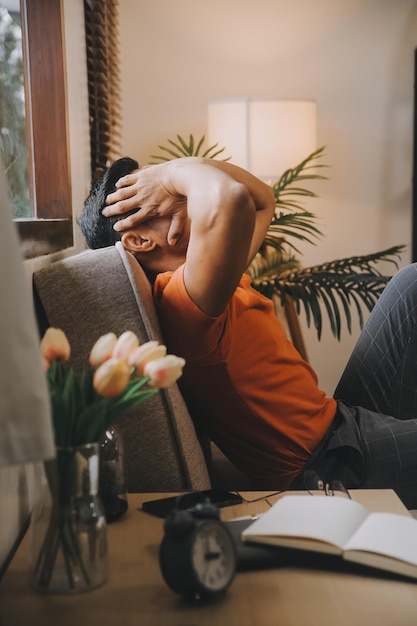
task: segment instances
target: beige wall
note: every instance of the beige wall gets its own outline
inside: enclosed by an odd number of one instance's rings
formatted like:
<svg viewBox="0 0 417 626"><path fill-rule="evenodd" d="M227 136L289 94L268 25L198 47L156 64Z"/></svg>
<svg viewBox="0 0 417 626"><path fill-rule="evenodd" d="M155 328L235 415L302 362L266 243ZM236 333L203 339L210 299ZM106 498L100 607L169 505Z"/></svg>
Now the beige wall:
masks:
<svg viewBox="0 0 417 626"><path fill-rule="evenodd" d="M307 207L320 215L320 226L326 235L317 247L305 246L303 262L308 265L356 254L373 252L400 243L410 246L400 262L405 265L410 259L412 124L414 49L417 45L417 3L413 0L166 0L120 0L122 91L124 121L123 152L147 163L159 144L179 134L200 136L206 131L206 106L210 99L243 96L258 97L316 99L318 111L318 145L325 145L329 180L314 186L321 198ZM321 343L316 342L314 331L306 334L310 359L318 372L322 387L331 394L357 335L357 328L352 338L344 331L341 345L326 331Z"/></svg>

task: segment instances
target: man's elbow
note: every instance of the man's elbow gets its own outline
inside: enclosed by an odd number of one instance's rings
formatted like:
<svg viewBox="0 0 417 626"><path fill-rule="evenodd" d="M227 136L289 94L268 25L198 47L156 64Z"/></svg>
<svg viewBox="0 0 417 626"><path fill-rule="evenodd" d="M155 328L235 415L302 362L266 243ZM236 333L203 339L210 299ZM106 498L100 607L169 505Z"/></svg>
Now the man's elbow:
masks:
<svg viewBox="0 0 417 626"><path fill-rule="evenodd" d="M244 212L253 213L257 210L252 196L245 185L234 181L233 188L230 193L229 197L232 203L236 210L240 213Z"/></svg>

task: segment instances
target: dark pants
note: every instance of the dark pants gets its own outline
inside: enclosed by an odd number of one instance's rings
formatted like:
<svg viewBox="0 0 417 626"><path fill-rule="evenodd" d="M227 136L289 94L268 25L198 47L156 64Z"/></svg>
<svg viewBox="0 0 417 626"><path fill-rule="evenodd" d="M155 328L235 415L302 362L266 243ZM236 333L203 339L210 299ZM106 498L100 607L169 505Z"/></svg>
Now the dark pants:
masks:
<svg viewBox="0 0 417 626"><path fill-rule="evenodd" d="M338 402L338 411L334 422L327 435L307 465L318 473L323 480L341 479L347 488L393 488L409 508L417 508L417 264L412 264L402 269L391 279L374 308L359 338L334 394ZM301 475L296 482L300 485Z"/></svg>

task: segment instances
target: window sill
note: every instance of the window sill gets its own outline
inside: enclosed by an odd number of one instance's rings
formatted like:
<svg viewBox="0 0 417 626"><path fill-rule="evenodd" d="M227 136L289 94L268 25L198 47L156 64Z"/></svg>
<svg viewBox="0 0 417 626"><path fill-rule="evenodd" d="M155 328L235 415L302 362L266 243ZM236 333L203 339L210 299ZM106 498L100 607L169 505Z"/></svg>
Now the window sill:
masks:
<svg viewBox="0 0 417 626"><path fill-rule="evenodd" d="M24 260L32 259L37 257L54 253L73 246L73 224L71 219L14 219L17 227L21 242L21 248Z"/></svg>

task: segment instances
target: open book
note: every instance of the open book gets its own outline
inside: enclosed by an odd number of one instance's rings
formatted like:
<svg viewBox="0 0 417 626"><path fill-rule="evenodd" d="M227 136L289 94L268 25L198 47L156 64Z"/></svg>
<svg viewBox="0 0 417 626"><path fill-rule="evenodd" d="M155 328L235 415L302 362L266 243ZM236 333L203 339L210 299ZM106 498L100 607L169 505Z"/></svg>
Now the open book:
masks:
<svg viewBox="0 0 417 626"><path fill-rule="evenodd" d="M391 513L371 513L361 504L347 498L304 495L289 495L283 497L269 510L242 532L242 541L252 542L339 555L347 560L410 577L417 578L417 521L413 518Z"/></svg>

